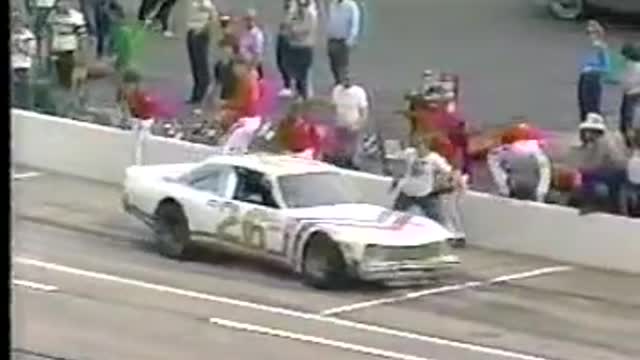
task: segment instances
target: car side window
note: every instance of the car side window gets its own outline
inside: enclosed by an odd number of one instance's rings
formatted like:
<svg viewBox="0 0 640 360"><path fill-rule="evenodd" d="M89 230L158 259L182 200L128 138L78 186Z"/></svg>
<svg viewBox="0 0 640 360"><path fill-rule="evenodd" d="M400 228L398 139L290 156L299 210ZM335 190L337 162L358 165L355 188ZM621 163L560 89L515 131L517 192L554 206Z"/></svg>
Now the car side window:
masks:
<svg viewBox="0 0 640 360"><path fill-rule="evenodd" d="M209 168L208 171L204 171L200 172L190 179L189 184L191 187L197 190L207 192L217 196L223 197L227 195L227 191L231 173L231 169L224 167L216 167L214 168Z"/></svg>
<svg viewBox="0 0 640 360"><path fill-rule="evenodd" d="M234 192L233 199L240 201L263 206L273 208L280 208L277 203L273 194L273 189L269 178L259 172L243 168L236 168L237 180L238 178L237 185Z"/></svg>

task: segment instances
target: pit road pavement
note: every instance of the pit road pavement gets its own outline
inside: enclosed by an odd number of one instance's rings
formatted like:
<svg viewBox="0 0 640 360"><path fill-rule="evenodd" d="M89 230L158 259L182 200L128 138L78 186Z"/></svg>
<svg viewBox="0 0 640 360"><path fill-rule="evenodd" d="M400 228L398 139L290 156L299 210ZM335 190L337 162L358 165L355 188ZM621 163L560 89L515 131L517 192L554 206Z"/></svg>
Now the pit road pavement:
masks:
<svg viewBox="0 0 640 360"><path fill-rule="evenodd" d="M146 229L121 213L119 188L47 173L36 173L13 180L12 278L20 282L13 284L12 335L13 359L59 358L64 359L197 359L216 357L231 359L297 359L309 353L321 358L352 359L386 358L397 359L635 359L640 357L640 298L639 277L592 270L542 260L469 248L458 251L463 261L461 268L433 283L416 288L383 289L360 286L342 292L323 292L304 287L291 273L247 261L202 252L192 261L179 262L160 257L154 250ZM388 304L375 303L351 310L344 306L392 297ZM409 299L406 294L445 288L442 292ZM511 274L513 281L486 282ZM15 169L14 174L25 174L29 169ZM325 310L334 310L334 315L320 316ZM459 285L448 291L445 287Z"/></svg>

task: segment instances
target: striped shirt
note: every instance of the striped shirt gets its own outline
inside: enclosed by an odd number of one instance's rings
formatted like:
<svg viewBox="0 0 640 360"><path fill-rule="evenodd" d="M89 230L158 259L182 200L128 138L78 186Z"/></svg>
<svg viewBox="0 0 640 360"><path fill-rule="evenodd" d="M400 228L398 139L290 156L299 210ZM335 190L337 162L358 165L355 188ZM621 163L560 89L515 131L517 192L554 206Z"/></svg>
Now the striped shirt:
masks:
<svg viewBox="0 0 640 360"><path fill-rule="evenodd" d="M205 29L205 28L213 18L217 17L217 12L215 7L210 0L193 0L189 8L187 22L187 29L192 30L201 31Z"/></svg>
<svg viewBox="0 0 640 360"><path fill-rule="evenodd" d="M49 22L53 31L52 50L58 52L78 50L80 37L86 35L86 22L84 16L78 10L70 9L67 13L55 12L50 17Z"/></svg>

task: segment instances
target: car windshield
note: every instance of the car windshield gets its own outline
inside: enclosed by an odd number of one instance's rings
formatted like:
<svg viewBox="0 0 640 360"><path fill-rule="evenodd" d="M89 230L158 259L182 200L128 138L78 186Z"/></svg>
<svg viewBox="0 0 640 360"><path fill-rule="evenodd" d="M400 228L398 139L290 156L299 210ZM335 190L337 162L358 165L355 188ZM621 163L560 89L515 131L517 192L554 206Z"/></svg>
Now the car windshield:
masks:
<svg viewBox="0 0 640 360"><path fill-rule="evenodd" d="M292 208L300 208L362 202L360 194L356 187L346 178L341 174L329 172L302 174L280 176L277 180L282 193L283 199L287 207Z"/></svg>

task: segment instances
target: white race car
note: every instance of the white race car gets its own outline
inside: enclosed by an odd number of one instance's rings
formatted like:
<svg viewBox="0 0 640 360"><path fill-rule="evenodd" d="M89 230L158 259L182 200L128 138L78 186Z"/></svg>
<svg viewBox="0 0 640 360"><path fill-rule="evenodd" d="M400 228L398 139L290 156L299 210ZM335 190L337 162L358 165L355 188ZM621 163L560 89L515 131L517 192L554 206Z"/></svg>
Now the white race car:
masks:
<svg viewBox="0 0 640 360"><path fill-rule="evenodd" d="M292 156L265 154L216 155L200 163L136 166L127 169L124 184L123 205L125 210L145 222L153 231L155 241L161 253L172 258L184 257L195 242L213 245L216 249L277 262L299 272L308 285L321 288L335 287L351 277L367 281L419 280L435 270L451 267L460 262L456 256L447 254L447 241L454 236L438 223L423 217L397 212L363 202L358 190L347 177L328 164Z"/></svg>

